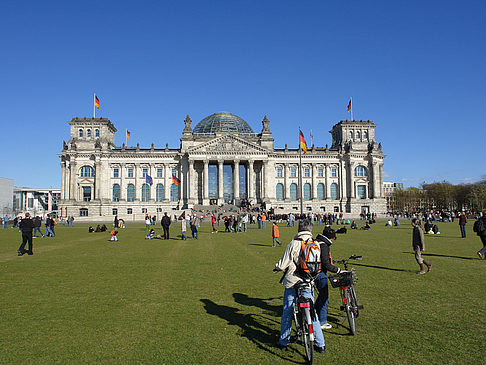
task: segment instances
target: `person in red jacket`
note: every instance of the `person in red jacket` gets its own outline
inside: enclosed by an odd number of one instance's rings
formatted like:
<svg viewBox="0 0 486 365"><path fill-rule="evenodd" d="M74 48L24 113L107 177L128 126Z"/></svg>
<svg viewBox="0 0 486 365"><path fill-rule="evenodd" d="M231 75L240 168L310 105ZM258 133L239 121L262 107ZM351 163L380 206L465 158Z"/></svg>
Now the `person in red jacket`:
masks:
<svg viewBox="0 0 486 365"><path fill-rule="evenodd" d="M214 213L211 218L212 228L212 233L218 233L218 231L216 225L216 217Z"/></svg>
<svg viewBox="0 0 486 365"><path fill-rule="evenodd" d="M273 221L272 231L273 243L272 247L276 247L277 242L280 246L282 245L280 241L278 240L279 236L279 228L275 221L274 223Z"/></svg>

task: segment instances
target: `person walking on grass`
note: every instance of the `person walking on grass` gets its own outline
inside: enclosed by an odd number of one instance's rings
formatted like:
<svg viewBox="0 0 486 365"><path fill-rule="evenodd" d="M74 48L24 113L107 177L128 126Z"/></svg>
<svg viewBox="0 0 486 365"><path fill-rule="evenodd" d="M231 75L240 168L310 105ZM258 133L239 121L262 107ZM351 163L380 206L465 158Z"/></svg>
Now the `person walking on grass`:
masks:
<svg viewBox="0 0 486 365"><path fill-rule="evenodd" d="M424 260L421 255L425 250L424 233L418 218L413 218L412 221L413 230L412 235L412 246L415 253L415 258L421 270L416 273L422 275L431 270L431 265ZM427 268L427 271L424 270L424 264Z"/></svg>
<svg viewBox="0 0 486 365"><path fill-rule="evenodd" d="M467 222L467 221L466 217L465 212L461 212L460 216L459 217L459 225L461 233L461 237L464 238L466 238L466 231L465 226Z"/></svg>
<svg viewBox="0 0 486 365"><path fill-rule="evenodd" d="M272 247L276 247L277 242L280 246L282 245L280 241L278 240L279 236L279 228L276 222L273 222L272 231L273 243Z"/></svg>
<svg viewBox="0 0 486 365"><path fill-rule="evenodd" d="M187 223L185 215L185 212L183 212L180 217L181 223L181 239L183 240L187 240L186 232L187 228Z"/></svg>
<svg viewBox="0 0 486 365"><path fill-rule="evenodd" d="M477 256L478 255L480 259L485 259L486 255L486 210L485 208L482 212L482 216L474 223L473 230L480 238L483 245L483 248L477 252Z"/></svg>
<svg viewBox="0 0 486 365"><path fill-rule="evenodd" d="M33 255L32 232L34 228L34 223L30 217L30 213L26 213L24 218L21 221L19 226L22 233L22 243L18 250L18 256L22 256L26 253L29 255ZM28 243L28 249L26 252L25 247L26 243Z"/></svg>

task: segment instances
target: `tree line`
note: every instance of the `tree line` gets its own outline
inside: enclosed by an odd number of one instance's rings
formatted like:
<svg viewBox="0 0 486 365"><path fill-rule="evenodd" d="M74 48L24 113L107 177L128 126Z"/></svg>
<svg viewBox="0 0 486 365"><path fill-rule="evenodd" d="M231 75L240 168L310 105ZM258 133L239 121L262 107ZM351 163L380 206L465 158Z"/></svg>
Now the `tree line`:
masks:
<svg viewBox="0 0 486 365"><path fill-rule="evenodd" d="M395 190L392 194L389 206L390 211L414 213L421 211L441 210L444 211L460 211L464 210L474 212L479 212L486 207L486 177L482 180L475 183L454 185L446 181L427 184L422 184L421 188L411 187L400 190Z"/></svg>

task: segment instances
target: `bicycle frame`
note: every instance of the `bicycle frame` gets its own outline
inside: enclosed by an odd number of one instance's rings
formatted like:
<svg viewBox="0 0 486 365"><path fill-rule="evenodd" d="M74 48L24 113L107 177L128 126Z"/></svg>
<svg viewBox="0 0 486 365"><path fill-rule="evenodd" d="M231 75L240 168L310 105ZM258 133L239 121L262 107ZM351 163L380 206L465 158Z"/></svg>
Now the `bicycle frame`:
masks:
<svg viewBox="0 0 486 365"><path fill-rule="evenodd" d="M307 289L313 291L313 281L297 284L295 288L297 296L296 302L294 308L294 319L297 335L297 336L302 342L304 346L307 359L309 363L313 362L313 350L315 338L313 323L313 313L315 313L313 300L304 296L302 290Z"/></svg>

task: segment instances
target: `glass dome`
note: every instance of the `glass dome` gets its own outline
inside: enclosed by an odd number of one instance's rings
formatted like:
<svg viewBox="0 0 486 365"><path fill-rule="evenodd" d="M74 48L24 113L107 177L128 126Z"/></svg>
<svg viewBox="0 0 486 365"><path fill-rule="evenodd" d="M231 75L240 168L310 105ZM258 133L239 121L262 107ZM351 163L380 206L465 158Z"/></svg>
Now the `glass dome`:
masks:
<svg viewBox="0 0 486 365"><path fill-rule="evenodd" d="M216 113L209 116L200 121L194 128L193 133L195 134L218 133L223 133L254 134L253 130L248 124L248 123L241 118L230 113L224 112Z"/></svg>

